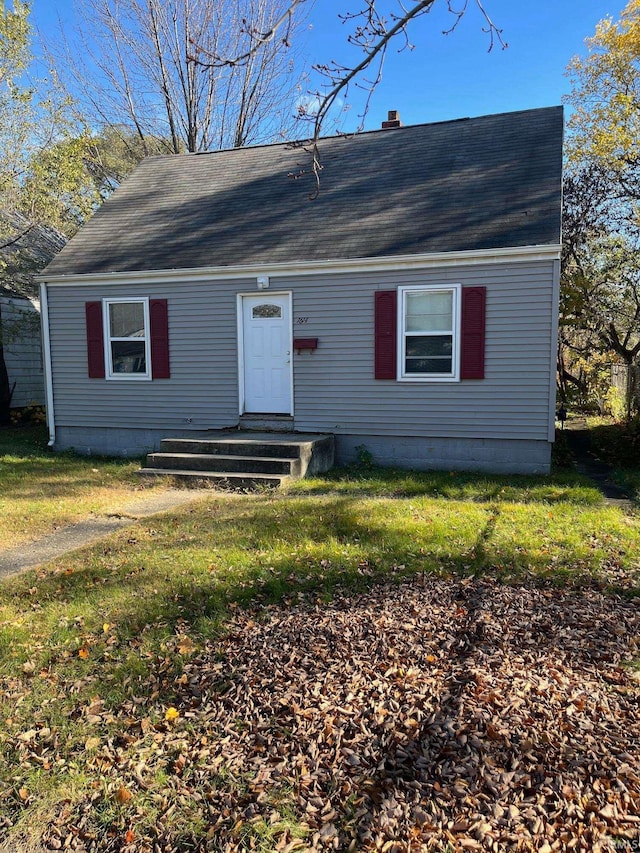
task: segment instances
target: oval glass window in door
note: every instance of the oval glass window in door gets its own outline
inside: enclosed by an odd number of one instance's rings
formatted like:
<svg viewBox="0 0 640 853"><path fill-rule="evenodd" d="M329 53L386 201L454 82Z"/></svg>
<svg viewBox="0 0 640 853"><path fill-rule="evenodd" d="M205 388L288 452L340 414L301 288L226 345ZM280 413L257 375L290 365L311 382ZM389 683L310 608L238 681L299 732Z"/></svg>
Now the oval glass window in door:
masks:
<svg viewBox="0 0 640 853"><path fill-rule="evenodd" d="M252 308L252 319L260 319L264 318L268 319L273 318L282 318L282 307L279 305L266 303L264 304L257 305Z"/></svg>

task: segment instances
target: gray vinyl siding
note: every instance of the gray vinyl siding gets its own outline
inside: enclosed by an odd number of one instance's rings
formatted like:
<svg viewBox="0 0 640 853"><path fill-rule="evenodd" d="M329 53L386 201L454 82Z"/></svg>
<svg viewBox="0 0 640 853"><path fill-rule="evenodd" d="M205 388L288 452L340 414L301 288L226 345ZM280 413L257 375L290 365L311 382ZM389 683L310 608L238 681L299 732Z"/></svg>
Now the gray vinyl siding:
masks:
<svg viewBox="0 0 640 853"><path fill-rule="evenodd" d="M156 285L118 285L82 287L48 287L55 425L183 429L225 428L238 422L236 291L255 289L254 280L245 282L227 282ZM85 302L105 297L147 297L168 300L171 378L167 380L124 380L88 379L87 372Z"/></svg>
<svg viewBox="0 0 640 853"><path fill-rule="evenodd" d="M489 265L378 274L373 283L370 276L337 278L308 286L294 303L294 316L309 315L309 323L303 326L305 335L320 338L317 353L302 355L295 360L296 428L350 434L357 433L448 437L548 439L549 387L551 373L552 261L526 264ZM392 289L398 285L456 283L487 286L486 379L446 383L376 381L373 377L373 357L374 289Z"/></svg>
<svg viewBox="0 0 640 853"><path fill-rule="evenodd" d="M409 271L302 275L298 277L271 277L270 291L293 291L293 336L319 338L316 352L293 353L295 430L362 435L548 440L550 385L555 359L553 336L553 260L473 265ZM255 279L181 283L176 276L176 284L68 286L48 286L55 418L56 425L175 429L217 429L238 424L237 293L257 293ZM375 381L373 370L374 330L374 292L403 285L451 283L487 286L486 379L446 383ZM171 379L151 381L91 380L87 378L84 303L108 296L166 298L169 304Z"/></svg>
<svg viewBox="0 0 640 853"><path fill-rule="evenodd" d="M4 357L10 384L15 386L11 402L11 408L20 408L33 404L44 405L44 388L42 350L39 324L38 309L28 300L9 297L1 297L4 347Z"/></svg>

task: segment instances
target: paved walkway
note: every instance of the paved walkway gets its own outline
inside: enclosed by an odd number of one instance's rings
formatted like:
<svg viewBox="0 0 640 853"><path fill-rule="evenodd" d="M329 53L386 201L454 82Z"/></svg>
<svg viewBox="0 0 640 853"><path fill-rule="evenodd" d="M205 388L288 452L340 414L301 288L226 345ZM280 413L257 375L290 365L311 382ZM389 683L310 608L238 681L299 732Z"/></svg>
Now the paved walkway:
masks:
<svg viewBox="0 0 640 853"><path fill-rule="evenodd" d="M176 508L205 496L213 493L209 490L178 490L174 489L161 492L153 492L140 497L123 507L119 511L97 516L92 516L73 525L65 527L34 541L0 552L0 578L31 568L75 550L95 543L117 530L134 524L141 519Z"/></svg>

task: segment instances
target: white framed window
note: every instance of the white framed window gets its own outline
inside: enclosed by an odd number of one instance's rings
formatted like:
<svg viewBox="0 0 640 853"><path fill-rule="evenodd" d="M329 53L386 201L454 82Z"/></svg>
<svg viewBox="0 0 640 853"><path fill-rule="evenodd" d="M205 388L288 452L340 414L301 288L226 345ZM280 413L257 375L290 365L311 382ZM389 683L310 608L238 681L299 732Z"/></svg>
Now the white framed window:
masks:
<svg viewBox="0 0 640 853"><path fill-rule="evenodd" d="M398 291L398 381L459 381L461 296L461 284L448 285L399 286Z"/></svg>
<svg viewBox="0 0 640 853"><path fill-rule="evenodd" d="M151 365L149 323L149 303L147 298L110 298L103 300L103 310L106 374L106 379L131 380L151 380Z"/></svg>

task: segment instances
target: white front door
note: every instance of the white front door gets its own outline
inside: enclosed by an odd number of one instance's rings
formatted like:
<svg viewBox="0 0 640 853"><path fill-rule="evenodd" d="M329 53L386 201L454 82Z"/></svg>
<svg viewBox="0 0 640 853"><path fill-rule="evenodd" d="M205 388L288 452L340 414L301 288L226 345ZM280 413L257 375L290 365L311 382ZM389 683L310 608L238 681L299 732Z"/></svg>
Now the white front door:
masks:
<svg viewBox="0 0 640 853"><path fill-rule="evenodd" d="M291 294L261 294L242 297L242 354L244 394L244 413L292 414L291 319Z"/></svg>

